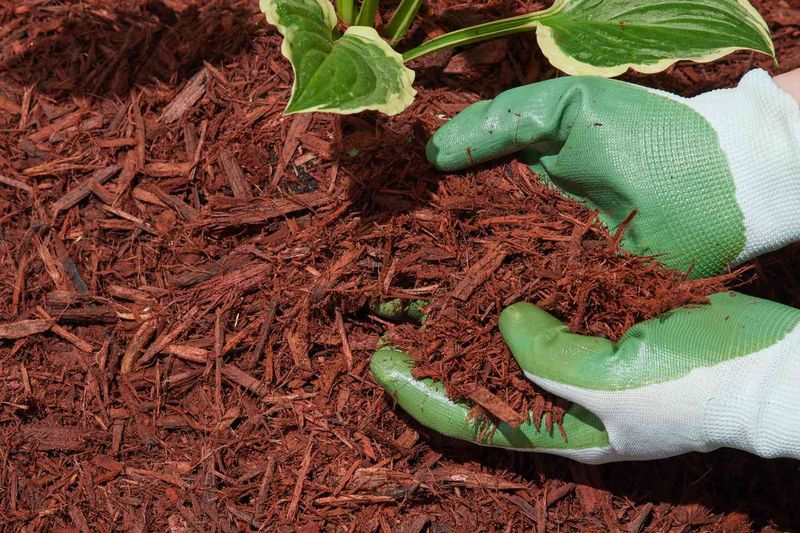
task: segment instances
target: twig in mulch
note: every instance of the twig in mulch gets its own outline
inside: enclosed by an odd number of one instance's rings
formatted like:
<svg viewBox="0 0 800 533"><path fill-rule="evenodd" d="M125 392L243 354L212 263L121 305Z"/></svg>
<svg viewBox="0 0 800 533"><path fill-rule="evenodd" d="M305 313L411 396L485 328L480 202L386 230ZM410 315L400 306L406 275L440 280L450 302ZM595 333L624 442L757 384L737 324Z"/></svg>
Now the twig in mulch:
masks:
<svg viewBox="0 0 800 533"><path fill-rule="evenodd" d="M636 518L629 524L627 529L628 533L640 533L643 529L653 510L654 506L652 503L648 503L643 506Z"/></svg>
<svg viewBox="0 0 800 533"><path fill-rule="evenodd" d="M158 326L156 319L150 319L143 322L135 333L131 338L124 354L121 360L121 372L124 374L131 372L133 369L140 351L156 331Z"/></svg>
<svg viewBox="0 0 800 533"><path fill-rule="evenodd" d="M94 346L88 342L84 340L55 323L55 320L42 308L36 305L35 313L44 320L52 323L50 329L53 333L66 340L82 351L88 353L94 352Z"/></svg>
<svg viewBox="0 0 800 533"><path fill-rule="evenodd" d="M342 350L348 370L353 370L353 356L343 319L341 311L336 308L335 315L337 329L341 338Z"/></svg>
<svg viewBox="0 0 800 533"><path fill-rule="evenodd" d="M249 352L242 365L246 369L250 370L258 361L262 354L273 325L278 307L278 302L277 298L272 298L267 307L261 326L258 339L253 349Z"/></svg>
<svg viewBox="0 0 800 533"><path fill-rule="evenodd" d="M290 522L294 519L299 505L301 495L303 490L303 486L306 480L313 456L312 452L314 441L313 435L311 435L301 464L297 474L297 478L291 501L286 513L286 520Z"/></svg>

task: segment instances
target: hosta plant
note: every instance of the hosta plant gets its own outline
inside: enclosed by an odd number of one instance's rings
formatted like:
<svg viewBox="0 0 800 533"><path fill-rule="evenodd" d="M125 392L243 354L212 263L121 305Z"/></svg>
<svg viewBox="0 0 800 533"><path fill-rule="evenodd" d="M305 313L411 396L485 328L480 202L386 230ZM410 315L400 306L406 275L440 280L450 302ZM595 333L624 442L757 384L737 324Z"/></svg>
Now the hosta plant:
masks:
<svg viewBox="0 0 800 533"><path fill-rule="evenodd" d="M747 0L557 0L547 9L462 29L439 36L401 54L393 48L404 36L422 5L422 0L401 0L387 24L379 32L374 28L379 0L364 0L356 7L354 0L336 0L336 7L328 0L260 0L261 10L283 36L282 53L292 64L295 78L287 113L322 111L345 114L376 110L391 115L401 112L410 105L416 94L413 88L414 72L404 64L421 56L445 49L517 33L535 31L543 53L556 68L573 75L591 74L611 77L632 69L649 74L663 70L679 60L711 61L739 49L748 49L774 56L774 47L767 24Z"/></svg>

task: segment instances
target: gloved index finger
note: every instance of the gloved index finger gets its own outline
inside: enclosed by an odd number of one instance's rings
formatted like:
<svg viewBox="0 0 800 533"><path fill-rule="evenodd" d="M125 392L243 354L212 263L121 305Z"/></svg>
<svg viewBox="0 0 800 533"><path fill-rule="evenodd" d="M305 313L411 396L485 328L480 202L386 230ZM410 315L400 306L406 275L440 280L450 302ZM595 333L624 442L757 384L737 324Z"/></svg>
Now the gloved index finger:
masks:
<svg viewBox="0 0 800 533"><path fill-rule="evenodd" d="M422 424L444 435L488 446L553 453L586 461L599 459L603 454L584 453L593 450L604 450L608 445L608 435L600 419L582 406L573 405L563 418L563 427L568 439L566 441L558 431L551 432L542 427L537 429L531 419L514 428L505 423L489 429L470 415L470 406L453 400L448 397L442 384L430 379L415 379L412 374L413 359L408 355L389 346L385 346L376 351L370 362L370 369L375 379L397 402L405 411Z"/></svg>
<svg viewBox="0 0 800 533"><path fill-rule="evenodd" d="M586 93L596 81L592 78L560 78L509 90L492 100L478 102L467 107L437 131L428 143L426 151L428 160L440 170L447 171L457 170L516 152L540 144L546 148L544 152L554 152L564 141L575 116L574 110L578 108Z"/></svg>

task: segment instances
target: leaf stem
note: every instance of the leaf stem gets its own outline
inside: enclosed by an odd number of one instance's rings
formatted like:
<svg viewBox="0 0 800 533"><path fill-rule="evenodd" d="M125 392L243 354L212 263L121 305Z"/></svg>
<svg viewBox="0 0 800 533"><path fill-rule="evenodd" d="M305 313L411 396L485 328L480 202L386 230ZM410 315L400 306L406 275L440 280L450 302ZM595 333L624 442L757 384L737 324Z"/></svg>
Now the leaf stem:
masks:
<svg viewBox="0 0 800 533"><path fill-rule="evenodd" d="M401 3L399 4L386 27L384 34L389 39L391 44L394 44L403 38L408 30L425 0L401 0Z"/></svg>
<svg viewBox="0 0 800 533"><path fill-rule="evenodd" d="M432 39L404 53L403 58L405 62L442 50L484 41L490 39L518 33L530 31L536 28L540 20L547 18L561 11L564 2L557 2L552 6L544 10L490 22L454 31Z"/></svg>
<svg viewBox="0 0 800 533"><path fill-rule="evenodd" d="M359 26L366 26L373 27L378 8L379 0L363 0L358 14L355 21L354 25Z"/></svg>
<svg viewBox="0 0 800 533"><path fill-rule="evenodd" d="M336 5L337 11L342 20L348 25L352 25L354 21L354 0L336 0Z"/></svg>

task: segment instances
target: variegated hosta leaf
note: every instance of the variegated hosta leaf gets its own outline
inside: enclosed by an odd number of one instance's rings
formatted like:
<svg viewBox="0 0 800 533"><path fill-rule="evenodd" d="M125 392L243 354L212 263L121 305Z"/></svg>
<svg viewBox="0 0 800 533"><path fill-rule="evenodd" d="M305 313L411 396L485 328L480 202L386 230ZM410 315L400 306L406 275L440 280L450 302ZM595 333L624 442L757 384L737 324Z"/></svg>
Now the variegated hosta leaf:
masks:
<svg viewBox="0 0 800 533"><path fill-rule="evenodd" d="M334 32L337 22L334 8L328 0L261 0L260 5L269 22L277 27L284 37L282 53L291 62L295 76L291 99L285 113L320 111L347 114L368 110L376 110L391 115L401 112L411 104L416 93L412 87L415 73L404 66L402 56L393 50L372 27L352 26L339 38Z"/></svg>
<svg viewBox="0 0 800 533"><path fill-rule="evenodd" d="M551 15L540 18L537 33L539 43L544 53L555 67L570 74L595 74L610 76L621 74L629 68L648 73L664 70L676 61L684 59L702 62L717 59L737 49L750 49L774 56L774 47L767 24L747 0L558 0L551 10Z"/></svg>

